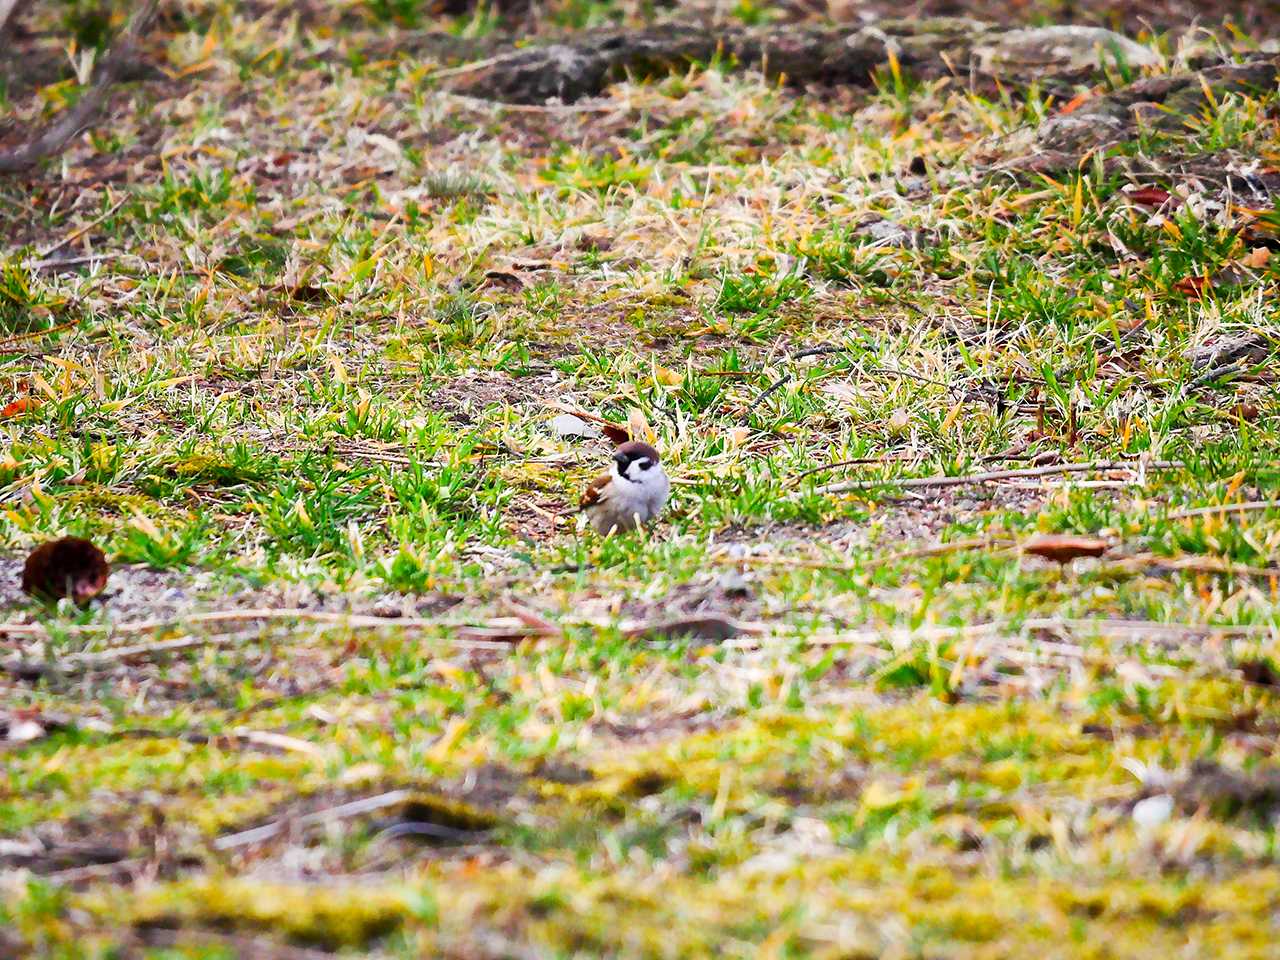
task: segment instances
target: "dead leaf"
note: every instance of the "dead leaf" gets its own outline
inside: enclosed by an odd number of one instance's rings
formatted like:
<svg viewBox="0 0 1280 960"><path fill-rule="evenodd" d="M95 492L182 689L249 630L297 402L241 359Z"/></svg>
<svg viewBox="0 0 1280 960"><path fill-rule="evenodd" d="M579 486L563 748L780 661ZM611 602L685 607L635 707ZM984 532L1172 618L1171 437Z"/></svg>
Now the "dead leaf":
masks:
<svg viewBox="0 0 1280 960"><path fill-rule="evenodd" d="M110 572L110 567L102 551L90 541L75 537L66 537L39 545L31 552L25 563L22 578L22 590L34 596L53 599L69 596L77 603L83 605L105 588Z"/></svg>
<svg viewBox="0 0 1280 960"><path fill-rule="evenodd" d="M329 301L331 298L324 288L316 285L304 284L287 289L286 293L289 299L301 303L317 303Z"/></svg>
<svg viewBox="0 0 1280 960"><path fill-rule="evenodd" d="M1048 560L1063 564L1078 558L1102 556L1110 547L1109 541L1094 537L1070 535L1042 535L1030 539L1022 545L1022 552Z"/></svg>
<svg viewBox="0 0 1280 960"><path fill-rule="evenodd" d="M1263 269L1267 266L1272 255L1272 251L1265 247L1260 246L1255 248L1245 257L1239 261L1240 264L1251 269L1259 270Z"/></svg>
<svg viewBox="0 0 1280 960"><path fill-rule="evenodd" d="M485 273L481 288L488 287L495 287L517 293L525 287L525 282L516 274L504 271L490 270Z"/></svg>
<svg viewBox="0 0 1280 960"><path fill-rule="evenodd" d="M16 417L30 410L38 409L39 405L38 401L30 397L22 397L9 403L0 410L0 419L6 419Z"/></svg>
<svg viewBox="0 0 1280 960"><path fill-rule="evenodd" d="M627 428L616 424L605 422L601 422L601 431L607 438L617 445L620 445L630 440L630 435Z"/></svg>
<svg viewBox="0 0 1280 960"><path fill-rule="evenodd" d="M1138 189L1123 195L1130 201L1136 204L1153 207L1160 207L1173 200L1173 207L1181 206L1182 200L1175 197L1168 191L1160 187L1151 186Z"/></svg>
<svg viewBox="0 0 1280 960"><path fill-rule="evenodd" d="M631 437L650 443L656 442L656 435L643 412L637 408L632 408L628 414L628 431Z"/></svg>
<svg viewBox="0 0 1280 960"><path fill-rule="evenodd" d="M1211 287L1211 279L1205 275L1198 275L1185 278L1174 284L1173 289L1183 294L1190 299L1203 299L1205 292Z"/></svg>
<svg viewBox="0 0 1280 960"><path fill-rule="evenodd" d="M1280 686L1280 673L1268 659L1258 659L1239 661L1236 665L1242 676L1247 682L1264 686Z"/></svg>

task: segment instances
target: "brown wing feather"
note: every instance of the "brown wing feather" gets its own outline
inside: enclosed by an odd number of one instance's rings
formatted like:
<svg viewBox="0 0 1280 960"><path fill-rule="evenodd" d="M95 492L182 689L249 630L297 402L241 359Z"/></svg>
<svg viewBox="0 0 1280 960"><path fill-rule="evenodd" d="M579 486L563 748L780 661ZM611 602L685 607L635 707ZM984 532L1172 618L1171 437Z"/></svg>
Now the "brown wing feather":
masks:
<svg viewBox="0 0 1280 960"><path fill-rule="evenodd" d="M610 474L601 474L591 481L582 495L579 502L579 508L584 510L601 502L605 488L607 487L611 480Z"/></svg>

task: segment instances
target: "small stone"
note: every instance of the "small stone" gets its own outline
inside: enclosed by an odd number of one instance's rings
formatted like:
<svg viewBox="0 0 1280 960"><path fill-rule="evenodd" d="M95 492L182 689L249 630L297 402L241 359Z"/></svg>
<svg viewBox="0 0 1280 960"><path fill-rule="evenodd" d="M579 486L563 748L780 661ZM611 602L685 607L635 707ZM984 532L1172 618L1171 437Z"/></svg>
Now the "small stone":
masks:
<svg viewBox="0 0 1280 960"><path fill-rule="evenodd" d="M590 439L600 436L600 429L577 416L567 413L558 414L552 421L551 427L554 434L561 439Z"/></svg>
<svg viewBox="0 0 1280 960"><path fill-rule="evenodd" d="M1174 808L1174 800L1169 794L1159 794L1142 800L1135 804L1132 813L1132 817L1135 823L1141 830L1148 831L1153 829L1168 821Z"/></svg>

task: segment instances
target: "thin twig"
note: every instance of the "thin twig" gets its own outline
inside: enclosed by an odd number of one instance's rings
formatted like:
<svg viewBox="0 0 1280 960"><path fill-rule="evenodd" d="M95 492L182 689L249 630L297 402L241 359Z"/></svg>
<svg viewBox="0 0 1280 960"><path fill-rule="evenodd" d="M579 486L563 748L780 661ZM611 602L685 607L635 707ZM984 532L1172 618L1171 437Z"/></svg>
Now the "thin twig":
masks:
<svg viewBox="0 0 1280 960"><path fill-rule="evenodd" d="M1259 567L1234 563L1219 557L1163 557L1148 553L1125 558L1104 566L1102 570L1161 569L1173 571L1251 577L1280 578L1280 567Z"/></svg>
<svg viewBox="0 0 1280 960"><path fill-rule="evenodd" d="M427 75L424 80L440 79L462 75L486 68L504 59L498 55L453 67L439 69Z"/></svg>
<svg viewBox="0 0 1280 960"><path fill-rule="evenodd" d="M239 727L232 730L215 733L199 731L169 732L146 728L130 728L113 732L115 736L128 739L177 739L187 743L201 745L242 744L265 747L282 752L293 752L315 757L323 755L322 748L309 741L270 731L262 731Z"/></svg>
<svg viewBox="0 0 1280 960"><path fill-rule="evenodd" d="M157 10L158 0L145 0L96 70L96 75L77 103L35 138L17 149L0 154L0 173L15 173L29 169L46 157L61 151L99 112L111 89L124 71L136 41L149 28Z"/></svg>
<svg viewBox="0 0 1280 960"><path fill-rule="evenodd" d="M870 376L888 376L904 378L941 387L949 392L957 392L958 388L935 379L911 372L888 367L877 367L863 369L851 368L852 373ZM851 347L828 345L801 350L787 357L793 361L813 356L851 352ZM770 396L791 380L791 373L784 373L779 379L765 388L748 409L748 413L752 413Z"/></svg>
<svg viewBox="0 0 1280 960"><path fill-rule="evenodd" d="M1208 506L1177 511L1166 516L1166 520L1179 520L1230 513L1239 513L1280 509L1280 500L1269 500L1267 501L1256 501Z"/></svg>
<svg viewBox="0 0 1280 960"><path fill-rule="evenodd" d="M67 258L50 258L26 261L23 265L28 270L41 270L51 268L65 268L87 264L93 264L115 259L121 255L110 253L101 253Z"/></svg>
<svg viewBox="0 0 1280 960"><path fill-rule="evenodd" d="M881 555L862 562L830 561L798 557L766 556L751 556L733 557L725 555L712 557L711 562L723 565L737 564L801 568L856 573L870 571L894 562L905 559L937 556L974 549L1007 549L1015 544L1011 539L987 537L944 542Z"/></svg>
<svg viewBox="0 0 1280 960"><path fill-rule="evenodd" d="M566 104L551 103L543 104L525 104L484 99L446 90L437 90L432 94L456 101L460 105L487 112L508 112L538 114L606 113L619 109L621 105L615 102L603 103L586 103L582 102Z"/></svg>
<svg viewBox="0 0 1280 960"><path fill-rule="evenodd" d="M942 475L920 478L904 478L848 482L829 485L819 488L821 493L838 493L884 486L896 486L907 489L940 488L982 483L1010 479L1033 478L1083 472L1121 470L1172 470L1181 469L1186 465L1180 461L1099 461L1048 465L1041 467L993 471L957 476Z"/></svg>
<svg viewBox="0 0 1280 960"><path fill-rule="evenodd" d="M806 477L819 473L848 466L861 466L910 461L919 458L911 456L902 455L892 456L859 458L824 464L808 469L790 478L788 483L794 485Z"/></svg>
<svg viewBox="0 0 1280 960"><path fill-rule="evenodd" d="M14 334L0 339L0 352L5 352L12 346L27 340L36 339L74 327L81 321L77 319L59 324L51 327L19 334Z"/></svg>
<svg viewBox="0 0 1280 960"><path fill-rule="evenodd" d="M112 205L108 210L92 221L76 229L65 237L39 252L37 261L25 264L29 268L34 267L53 253L70 244L90 230L99 225L109 218L122 207L129 197L125 196Z"/></svg>
<svg viewBox="0 0 1280 960"><path fill-rule="evenodd" d="M455 633L445 641L454 647L478 650L508 651L514 638L551 635L549 631L530 626L518 617L506 618L481 626L447 623L418 618L394 618L293 609L273 610L211 611L190 615L180 620L140 621L118 625L68 625L63 632L68 634L117 633L126 634L152 632L195 623L222 623L249 620L291 620L333 624L350 628L451 629ZM111 666L129 660L145 659L195 648L232 646L263 637L260 630L252 629L229 634L190 635L157 642L128 645L100 651L70 654L53 663L15 659L0 661L0 671L23 679L36 680L46 677L72 675ZM42 624L0 623L0 635L44 637L49 633Z"/></svg>
<svg viewBox="0 0 1280 960"><path fill-rule="evenodd" d="M870 646L899 648L915 642L999 636L1007 632L1027 633L1048 632L1085 637L1092 635L1100 637L1132 635L1136 638L1150 637L1161 632L1178 634L1190 638L1213 636L1280 636L1280 625L1256 624L1223 625L1170 623L1148 620L1092 619L1073 619L1046 617L989 621L984 623L949 626L926 626L913 629L880 627L785 638L814 647L837 646ZM728 648L754 649L770 639L784 639L775 635L769 638L745 637L728 640L722 645Z"/></svg>
<svg viewBox="0 0 1280 960"><path fill-rule="evenodd" d="M826 345L802 350L790 355L790 359L797 360L813 356L836 354L850 352L851 348L846 346L832 345Z"/></svg>
<svg viewBox="0 0 1280 960"><path fill-rule="evenodd" d="M305 826L331 822L365 814L400 804L410 799L410 791L401 789L363 798L288 820L278 820L250 829L216 838L213 842L213 847L218 850L230 850L260 842L272 838L284 830L287 825Z"/></svg>
<svg viewBox="0 0 1280 960"><path fill-rule="evenodd" d="M908 371L885 367L872 367L860 372L875 376L895 376L942 387L950 392L954 392L958 388L938 380Z"/></svg>
<svg viewBox="0 0 1280 960"><path fill-rule="evenodd" d="M764 402L767 398L780 389L791 380L791 375L787 373L764 389L748 409L748 414L754 413Z"/></svg>
<svg viewBox="0 0 1280 960"><path fill-rule="evenodd" d="M119 635L145 633L204 624L236 622L251 620L293 620L360 628L397 627L409 629L426 629L437 628L464 631L471 629L491 629L501 625L493 622L477 628L470 624L411 617L390 617L300 608L246 608L196 612L181 617L134 621L117 624L98 624L68 625L59 631L66 634L100 634ZM49 634L42 624L0 622L0 635L44 637Z"/></svg>

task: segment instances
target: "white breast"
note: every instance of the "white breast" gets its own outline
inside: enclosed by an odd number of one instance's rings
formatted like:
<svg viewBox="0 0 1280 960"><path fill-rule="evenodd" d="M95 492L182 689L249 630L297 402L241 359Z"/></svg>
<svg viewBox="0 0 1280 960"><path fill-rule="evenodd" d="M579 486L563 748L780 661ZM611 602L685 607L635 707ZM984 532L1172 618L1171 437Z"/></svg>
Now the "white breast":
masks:
<svg viewBox="0 0 1280 960"><path fill-rule="evenodd" d="M659 465L641 474L639 481L629 481L621 478L615 481L617 507L623 514L639 516L641 523L646 523L657 515L663 507L669 495L670 486L668 478Z"/></svg>
<svg viewBox="0 0 1280 960"><path fill-rule="evenodd" d="M593 527L602 534L612 530L624 531L634 529L637 524L646 524L658 515L667 501L671 484L660 466L654 466L634 481L619 476L615 469L605 497L591 510Z"/></svg>

